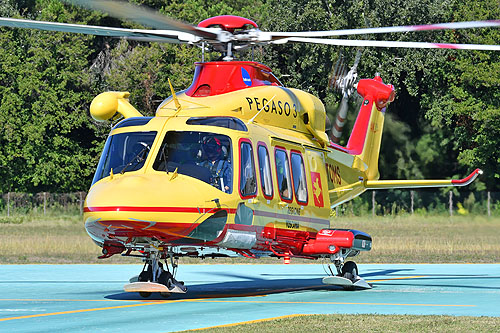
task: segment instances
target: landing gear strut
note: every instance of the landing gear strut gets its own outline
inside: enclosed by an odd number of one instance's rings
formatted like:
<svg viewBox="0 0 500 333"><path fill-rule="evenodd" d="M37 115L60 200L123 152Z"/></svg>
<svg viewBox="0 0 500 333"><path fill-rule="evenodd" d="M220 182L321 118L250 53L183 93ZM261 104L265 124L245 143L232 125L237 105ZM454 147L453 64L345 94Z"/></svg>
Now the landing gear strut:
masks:
<svg viewBox="0 0 500 333"><path fill-rule="evenodd" d="M124 286L125 291L130 292L138 292L141 296L146 298L150 296L152 292L158 292L164 297L169 297L171 293L186 293L187 289L182 281L177 281L175 278L176 271L178 266L177 261L178 258L175 258L172 253L165 254L165 252L160 251L156 250L146 252L146 255L144 259L145 263L142 271L139 276L135 277L130 280L131 283ZM162 264L161 259L165 259L165 265ZM170 266L168 263L170 258Z"/></svg>
<svg viewBox="0 0 500 333"><path fill-rule="evenodd" d="M366 289L370 289L373 287L369 284L362 278L358 274L358 270L357 266L355 262L351 261L344 262L345 258L349 257L349 251L344 254L346 255L338 254L334 257L332 256L330 259L335 266L337 271L337 275L334 274L329 264L328 263L328 268L331 275L327 277L323 278L323 283L331 285L335 285L343 287L345 290Z"/></svg>

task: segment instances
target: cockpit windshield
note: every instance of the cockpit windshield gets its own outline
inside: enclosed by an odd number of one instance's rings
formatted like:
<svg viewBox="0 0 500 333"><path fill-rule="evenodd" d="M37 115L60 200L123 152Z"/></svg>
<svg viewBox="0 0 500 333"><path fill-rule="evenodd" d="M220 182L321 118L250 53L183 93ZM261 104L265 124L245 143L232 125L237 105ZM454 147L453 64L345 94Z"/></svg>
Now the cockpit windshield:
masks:
<svg viewBox="0 0 500 333"><path fill-rule="evenodd" d="M199 179L213 186L226 193L232 193L232 182L233 178L231 158L231 141L229 137L225 135L204 132L186 131L171 131L166 133L165 137L157 157L153 165L154 170L172 172L176 170L180 174L182 174Z"/></svg>
<svg viewBox="0 0 500 333"><path fill-rule="evenodd" d="M148 132L132 132L116 134L108 137L93 180L93 184L101 179L110 175L112 169L114 174L138 170L142 168L149 153L157 133L155 130Z"/></svg>

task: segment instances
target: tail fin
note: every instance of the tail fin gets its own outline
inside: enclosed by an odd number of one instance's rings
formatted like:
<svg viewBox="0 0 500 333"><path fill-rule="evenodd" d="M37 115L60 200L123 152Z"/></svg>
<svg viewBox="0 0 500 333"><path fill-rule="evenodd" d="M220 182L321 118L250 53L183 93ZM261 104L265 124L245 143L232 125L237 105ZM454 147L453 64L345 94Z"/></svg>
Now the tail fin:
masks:
<svg viewBox="0 0 500 333"><path fill-rule="evenodd" d="M356 155L364 163L368 180L378 179L379 175L378 168L378 162L380 147L385 115L385 108L388 103L393 101L395 95L393 86L383 84L381 77L377 76L373 79L366 79L360 80L357 86L357 91L364 99L346 148L351 155Z"/></svg>

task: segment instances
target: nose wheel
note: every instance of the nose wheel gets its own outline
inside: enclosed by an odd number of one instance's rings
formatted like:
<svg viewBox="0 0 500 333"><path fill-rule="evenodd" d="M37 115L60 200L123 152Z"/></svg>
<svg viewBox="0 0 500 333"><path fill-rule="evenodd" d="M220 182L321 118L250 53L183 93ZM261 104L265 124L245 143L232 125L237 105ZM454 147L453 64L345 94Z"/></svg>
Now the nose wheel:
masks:
<svg viewBox="0 0 500 333"><path fill-rule="evenodd" d="M159 292L162 297L167 298L173 293L186 293L188 288L184 286L184 282L176 280L175 277L176 270L178 266L177 261L172 255L168 255L164 265L160 260L165 256L165 252L155 251L146 252L146 255L144 259L145 263L141 272L138 276L131 279L130 283L124 286L124 290L127 292L138 292L140 296L145 298L150 297L153 292ZM169 266L168 259L172 262Z"/></svg>

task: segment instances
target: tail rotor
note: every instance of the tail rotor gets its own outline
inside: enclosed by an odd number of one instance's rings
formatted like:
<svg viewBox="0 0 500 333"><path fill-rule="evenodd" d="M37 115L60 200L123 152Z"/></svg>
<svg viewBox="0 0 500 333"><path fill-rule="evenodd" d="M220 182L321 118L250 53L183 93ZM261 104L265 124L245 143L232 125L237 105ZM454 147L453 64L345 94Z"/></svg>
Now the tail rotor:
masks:
<svg viewBox="0 0 500 333"><path fill-rule="evenodd" d="M329 81L329 88L339 92L343 95L338 109L336 118L334 122L331 126L330 134L329 136L331 141L335 143L339 143L343 130L347 116L349 98L352 96L355 90L355 85L357 78L357 69L361 56L362 52L358 49L353 66L348 71L344 59L345 59L341 53L333 69Z"/></svg>

